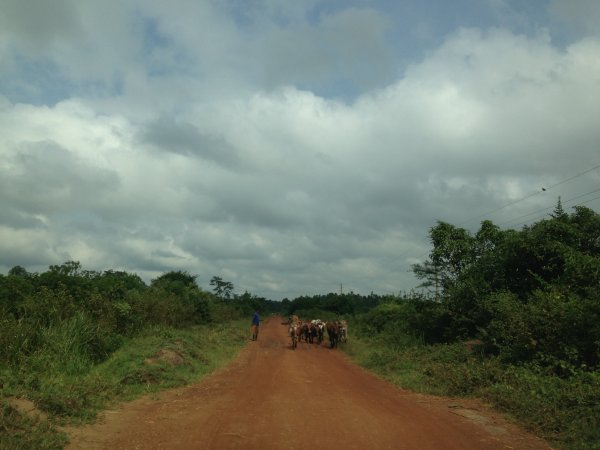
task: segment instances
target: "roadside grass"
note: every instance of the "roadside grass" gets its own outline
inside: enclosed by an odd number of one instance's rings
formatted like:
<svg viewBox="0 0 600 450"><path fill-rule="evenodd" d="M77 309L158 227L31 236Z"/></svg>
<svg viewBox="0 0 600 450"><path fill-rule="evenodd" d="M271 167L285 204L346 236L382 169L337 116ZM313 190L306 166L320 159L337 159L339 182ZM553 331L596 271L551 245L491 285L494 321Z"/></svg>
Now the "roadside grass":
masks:
<svg viewBox="0 0 600 450"><path fill-rule="evenodd" d="M19 411L8 403L4 398L0 402L0 449L5 450L48 449L62 449L68 442L68 438L65 434L60 432L51 423L36 416L30 416Z"/></svg>
<svg viewBox="0 0 600 450"><path fill-rule="evenodd" d="M382 335L370 337L354 335L342 348L352 360L402 388L431 395L480 398L506 414L510 418L558 448L571 450L600 449L600 374L596 372L579 372L567 378L562 378L545 373L536 366L505 366L496 358L485 357L468 349L463 343L439 345L414 344L407 346L390 345L389 339Z"/></svg>
<svg viewBox="0 0 600 450"><path fill-rule="evenodd" d="M134 398L141 395L187 384L200 378L229 362L237 352L247 342L247 325L244 320L230 323L197 327L186 330L158 327L150 329L119 350L108 360L98 366L92 376L108 381L120 400Z"/></svg>
<svg viewBox="0 0 600 450"><path fill-rule="evenodd" d="M60 426L93 422L98 412L115 403L133 399L142 395L194 382L230 361L247 342L247 324L244 319L230 322L180 329L158 326L148 328L134 338L128 340L105 361L95 364L83 357L76 348L63 347L61 357L56 357L56 348L46 347L42 351L28 356L18 368L0 367L0 450L41 449L62 449L69 438L60 430ZM16 398L32 400L39 412L48 416L47 420L19 410L10 401ZM74 358L69 359L69 351Z"/></svg>

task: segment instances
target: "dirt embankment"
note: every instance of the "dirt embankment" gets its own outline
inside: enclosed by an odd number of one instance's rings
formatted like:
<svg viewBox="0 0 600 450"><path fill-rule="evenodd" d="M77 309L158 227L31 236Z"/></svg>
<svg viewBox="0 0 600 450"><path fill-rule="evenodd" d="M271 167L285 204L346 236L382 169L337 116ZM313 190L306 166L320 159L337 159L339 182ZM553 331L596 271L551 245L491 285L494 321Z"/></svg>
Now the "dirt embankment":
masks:
<svg viewBox="0 0 600 450"><path fill-rule="evenodd" d="M231 364L195 385L140 399L103 414L97 424L72 430L70 449L262 449L408 449L412 450L527 449L549 449L543 441L526 433L475 402L428 397L400 390L351 363L340 350L330 350L325 343L321 345L301 343L295 351L290 349L286 328L278 318L263 323L258 341L249 343Z"/></svg>

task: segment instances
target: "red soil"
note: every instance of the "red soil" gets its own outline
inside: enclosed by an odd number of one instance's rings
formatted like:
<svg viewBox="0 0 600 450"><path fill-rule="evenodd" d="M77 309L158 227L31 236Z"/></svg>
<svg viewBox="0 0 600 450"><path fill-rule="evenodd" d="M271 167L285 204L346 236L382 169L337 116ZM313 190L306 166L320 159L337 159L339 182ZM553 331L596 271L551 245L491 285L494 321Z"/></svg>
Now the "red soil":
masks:
<svg viewBox="0 0 600 450"><path fill-rule="evenodd" d="M325 341L322 345L299 343L297 350L291 350L286 328L278 317L262 324L258 341L249 343L231 364L194 385L143 398L104 413L96 424L71 430L71 443L69 449L264 449L408 449L412 450L527 449L550 449L547 444L510 423L478 402L423 396L399 389L355 365L340 350L330 350Z"/></svg>

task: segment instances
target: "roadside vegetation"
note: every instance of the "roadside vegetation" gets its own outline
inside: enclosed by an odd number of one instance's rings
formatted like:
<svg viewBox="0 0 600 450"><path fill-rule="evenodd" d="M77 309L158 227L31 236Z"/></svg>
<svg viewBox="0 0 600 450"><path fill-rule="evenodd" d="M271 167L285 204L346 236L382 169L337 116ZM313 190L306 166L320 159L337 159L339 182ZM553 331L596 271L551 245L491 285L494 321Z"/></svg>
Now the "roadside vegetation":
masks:
<svg viewBox="0 0 600 450"><path fill-rule="evenodd" d="M231 293L232 286L214 276L215 293L203 291L196 283L196 277L184 272L168 272L146 285L137 275L118 271L93 272L83 270L78 262L68 262L62 265L52 266L44 274L30 273L18 265L0 279L0 449L59 449L65 446L69 437L62 430L63 426L88 422L94 419L99 411L114 403L194 381L228 362L248 339L249 317L253 310L267 311L280 305L245 293L239 297Z"/></svg>
<svg viewBox="0 0 600 450"><path fill-rule="evenodd" d="M561 449L600 449L600 216L588 208L576 206L573 214L564 213L559 199L552 216L519 230L502 230L489 221L483 222L476 234L441 221L429 230L432 248L427 262L413 266L414 273L423 280L422 291L388 297L332 294L294 299L287 306L289 312L310 311L310 319L319 314L332 314L349 319L349 341L341 347L358 363L406 389L438 395L478 397Z"/></svg>

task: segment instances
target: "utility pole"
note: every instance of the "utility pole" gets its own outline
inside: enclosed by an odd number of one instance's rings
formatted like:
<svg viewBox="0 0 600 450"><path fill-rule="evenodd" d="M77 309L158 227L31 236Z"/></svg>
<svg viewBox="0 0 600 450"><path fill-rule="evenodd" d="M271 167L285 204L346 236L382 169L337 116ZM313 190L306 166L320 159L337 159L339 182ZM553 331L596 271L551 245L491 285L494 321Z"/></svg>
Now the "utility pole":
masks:
<svg viewBox="0 0 600 450"><path fill-rule="evenodd" d="M343 295L343 286L341 282L340 285L340 295Z"/></svg>

